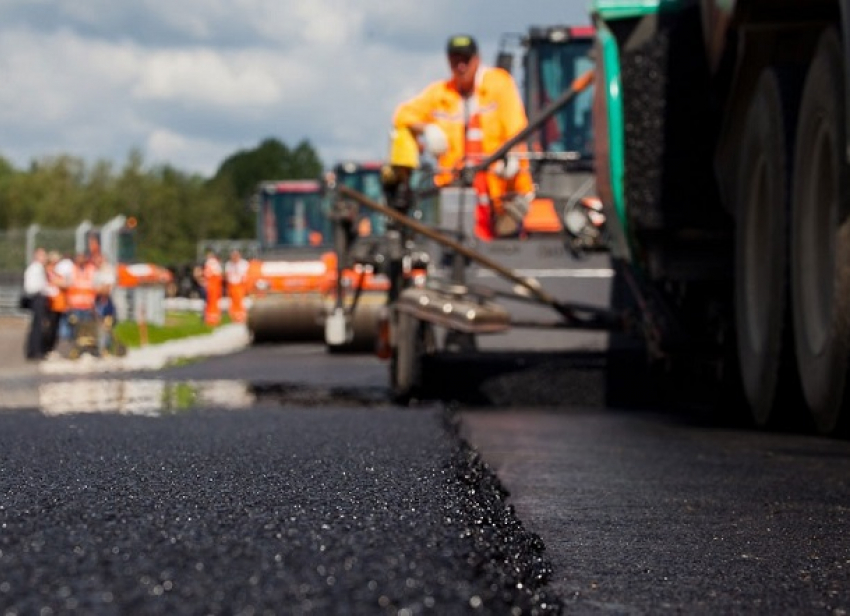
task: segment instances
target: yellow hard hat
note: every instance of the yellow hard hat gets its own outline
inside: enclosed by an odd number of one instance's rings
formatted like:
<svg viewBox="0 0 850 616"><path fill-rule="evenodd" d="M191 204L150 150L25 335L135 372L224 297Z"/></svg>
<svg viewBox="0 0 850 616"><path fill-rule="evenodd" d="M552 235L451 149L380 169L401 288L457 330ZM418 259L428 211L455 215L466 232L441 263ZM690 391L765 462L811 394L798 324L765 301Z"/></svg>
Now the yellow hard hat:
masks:
<svg viewBox="0 0 850 616"><path fill-rule="evenodd" d="M406 128L392 128L390 135L391 139L389 161L392 166L405 167L413 169L418 168L419 164L419 148L415 137L411 131Z"/></svg>

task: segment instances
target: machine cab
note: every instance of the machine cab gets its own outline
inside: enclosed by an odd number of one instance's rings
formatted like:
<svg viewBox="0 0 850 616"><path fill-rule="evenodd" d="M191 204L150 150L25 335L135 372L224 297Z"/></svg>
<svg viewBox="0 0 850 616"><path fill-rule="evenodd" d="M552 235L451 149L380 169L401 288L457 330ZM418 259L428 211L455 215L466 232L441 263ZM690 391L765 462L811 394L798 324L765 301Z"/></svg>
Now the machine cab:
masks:
<svg viewBox="0 0 850 616"><path fill-rule="evenodd" d="M320 182L312 180L284 180L261 182L257 195L257 225L261 251L266 252L294 248L308 249L312 248L328 250L332 244L332 225L324 210Z"/></svg>

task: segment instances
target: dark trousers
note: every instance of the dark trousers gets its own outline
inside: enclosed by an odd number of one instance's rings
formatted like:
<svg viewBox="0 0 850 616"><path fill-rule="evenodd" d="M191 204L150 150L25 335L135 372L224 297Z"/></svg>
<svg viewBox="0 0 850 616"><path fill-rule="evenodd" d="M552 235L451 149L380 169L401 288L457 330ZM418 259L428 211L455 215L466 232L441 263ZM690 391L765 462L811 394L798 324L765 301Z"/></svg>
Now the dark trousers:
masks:
<svg viewBox="0 0 850 616"><path fill-rule="evenodd" d="M41 359L45 353L44 341L45 333L45 324L47 317L47 298L42 293L31 297L31 309L32 317L28 334L25 352L27 359Z"/></svg>
<svg viewBox="0 0 850 616"><path fill-rule="evenodd" d="M62 317L63 313L52 311L48 309L45 321L46 325L43 341L43 346L45 354L55 349L58 335L60 318Z"/></svg>

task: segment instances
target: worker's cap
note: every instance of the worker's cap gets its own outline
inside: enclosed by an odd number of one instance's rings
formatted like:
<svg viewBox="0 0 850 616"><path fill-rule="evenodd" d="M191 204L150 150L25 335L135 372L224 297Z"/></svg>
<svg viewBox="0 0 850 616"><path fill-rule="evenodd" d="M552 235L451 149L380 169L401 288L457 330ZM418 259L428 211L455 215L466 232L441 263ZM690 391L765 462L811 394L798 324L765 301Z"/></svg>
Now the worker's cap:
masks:
<svg viewBox="0 0 850 616"><path fill-rule="evenodd" d="M462 34L460 35L455 35L449 38L446 50L448 55L456 54L471 57L477 55L478 51L478 47L474 38L469 35Z"/></svg>

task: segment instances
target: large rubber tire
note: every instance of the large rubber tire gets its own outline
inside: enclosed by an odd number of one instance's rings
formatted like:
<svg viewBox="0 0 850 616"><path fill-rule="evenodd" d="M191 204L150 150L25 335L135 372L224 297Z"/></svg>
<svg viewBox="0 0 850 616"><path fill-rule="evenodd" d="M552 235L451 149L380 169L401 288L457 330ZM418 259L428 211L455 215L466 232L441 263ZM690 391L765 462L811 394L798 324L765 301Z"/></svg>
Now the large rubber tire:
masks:
<svg viewBox="0 0 850 616"><path fill-rule="evenodd" d="M789 420L790 400L800 400L799 387L796 381L789 304L788 226L790 202L789 183L793 154L794 89L786 87L793 76L769 67L761 74L750 102L741 143L736 193L735 284L735 316L738 365L742 387L754 424L761 427L782 425Z"/></svg>
<svg viewBox="0 0 850 616"><path fill-rule="evenodd" d="M434 337L432 325L420 321L411 315L403 313L397 313L396 345L392 354L390 364L392 397L394 402L401 404L407 404L413 399L422 395L424 390L423 362L426 355L434 351Z"/></svg>
<svg viewBox="0 0 850 616"><path fill-rule="evenodd" d="M797 147L793 180L794 184L792 207L792 292L796 349L800 378L807 405L819 431L828 434L842 431L847 426L847 376L850 347L850 222L848 218L848 170L845 158L845 69L841 42L835 28L828 28L821 37L807 75L802 97L796 138Z"/></svg>

